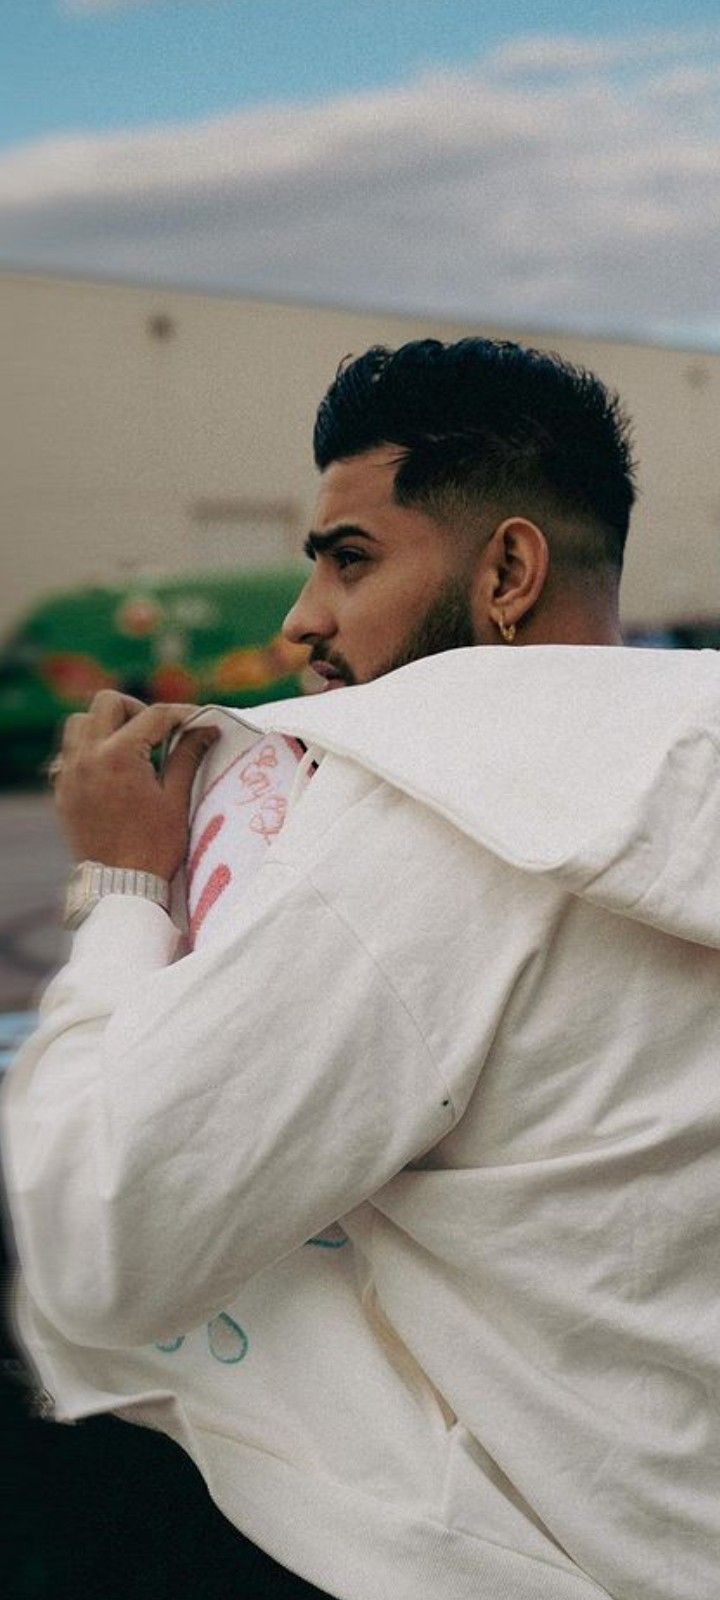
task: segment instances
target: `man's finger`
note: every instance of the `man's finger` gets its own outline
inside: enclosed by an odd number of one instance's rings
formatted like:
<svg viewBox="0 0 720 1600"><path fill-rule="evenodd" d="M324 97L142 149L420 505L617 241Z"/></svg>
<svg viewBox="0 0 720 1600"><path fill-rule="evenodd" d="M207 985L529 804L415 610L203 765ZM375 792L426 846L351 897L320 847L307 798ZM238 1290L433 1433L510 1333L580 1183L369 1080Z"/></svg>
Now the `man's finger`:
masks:
<svg viewBox="0 0 720 1600"><path fill-rule="evenodd" d="M93 698L89 707L88 716L90 720L87 731L90 737L105 737L122 727L128 721L148 709L147 704L132 696L113 690L101 690Z"/></svg>
<svg viewBox="0 0 720 1600"><path fill-rule="evenodd" d="M149 751L162 742L170 733L192 717L199 715L199 708L195 705L166 703L159 703L151 706L147 706L115 733L114 737L118 744L144 747Z"/></svg>
<svg viewBox="0 0 720 1600"><path fill-rule="evenodd" d="M87 720L87 713L78 712L70 715L64 720L61 744L62 754L67 755L76 751L84 739Z"/></svg>
<svg viewBox="0 0 720 1600"><path fill-rule="evenodd" d="M220 735L220 728L204 726L196 729L190 729L181 736L166 764L162 780L162 786L166 793L188 801L193 781L199 766L207 751Z"/></svg>

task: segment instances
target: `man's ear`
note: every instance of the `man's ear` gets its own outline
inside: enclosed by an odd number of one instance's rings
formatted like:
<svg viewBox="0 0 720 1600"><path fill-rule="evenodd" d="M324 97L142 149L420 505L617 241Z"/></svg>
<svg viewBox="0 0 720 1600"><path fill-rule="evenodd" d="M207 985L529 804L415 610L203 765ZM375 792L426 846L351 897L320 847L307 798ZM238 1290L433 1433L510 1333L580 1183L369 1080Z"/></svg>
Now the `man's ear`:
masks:
<svg viewBox="0 0 720 1600"><path fill-rule="evenodd" d="M499 524L485 548L483 566L483 609L488 621L496 627L517 627L530 614L542 595L549 571L550 559L547 539L537 524L523 517L510 517Z"/></svg>

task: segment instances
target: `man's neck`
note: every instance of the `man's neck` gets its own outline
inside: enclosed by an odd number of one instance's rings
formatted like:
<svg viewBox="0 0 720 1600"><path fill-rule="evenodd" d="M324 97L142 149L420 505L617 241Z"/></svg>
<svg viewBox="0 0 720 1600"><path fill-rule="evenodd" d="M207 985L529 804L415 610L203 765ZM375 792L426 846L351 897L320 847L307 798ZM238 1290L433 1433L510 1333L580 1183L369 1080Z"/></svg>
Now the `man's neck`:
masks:
<svg viewBox="0 0 720 1600"><path fill-rule="evenodd" d="M585 596L576 598L565 595L562 604L552 605L531 616L519 631L519 638L526 644L544 644L602 646L620 646L624 643L621 631L617 603L604 597L599 603L588 602Z"/></svg>

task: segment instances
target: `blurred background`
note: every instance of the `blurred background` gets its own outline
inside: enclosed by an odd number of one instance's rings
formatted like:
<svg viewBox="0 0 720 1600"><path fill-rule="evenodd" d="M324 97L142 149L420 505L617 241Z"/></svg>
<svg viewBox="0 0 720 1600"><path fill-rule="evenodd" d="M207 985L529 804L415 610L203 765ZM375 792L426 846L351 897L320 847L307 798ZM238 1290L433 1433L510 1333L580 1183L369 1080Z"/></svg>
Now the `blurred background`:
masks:
<svg viewBox="0 0 720 1600"><path fill-rule="evenodd" d="M620 392L634 419L641 491L626 563L623 622L629 643L716 648L720 642L720 303L720 25L713 0L640 0L631 10L614 0L228 0L0 0L0 335L3 351L0 642L0 1069L31 1022L40 990L66 952L57 917L69 859L54 826L42 771L64 717L106 685L150 698L245 704L309 690L303 655L282 644L280 623L304 577L300 549L316 493L310 443L314 410L343 355L430 334L448 340L473 332L520 339L589 366ZM14 1542L2 1591L17 1597L212 1594L238 1577L239 1548L174 1447L106 1419L65 1430L27 1416L28 1383L8 1330L4 1349Z"/></svg>

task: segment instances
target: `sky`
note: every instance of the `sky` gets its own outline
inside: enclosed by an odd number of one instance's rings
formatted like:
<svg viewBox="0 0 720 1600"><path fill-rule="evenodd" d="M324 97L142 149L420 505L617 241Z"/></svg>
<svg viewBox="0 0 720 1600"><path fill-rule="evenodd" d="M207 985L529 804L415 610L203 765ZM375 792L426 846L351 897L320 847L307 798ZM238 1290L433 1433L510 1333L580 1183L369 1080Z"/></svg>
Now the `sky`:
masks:
<svg viewBox="0 0 720 1600"><path fill-rule="evenodd" d="M457 318L518 328L556 329L720 349L720 20L714 0L583 0L193 0L0 0L0 266Z"/></svg>

